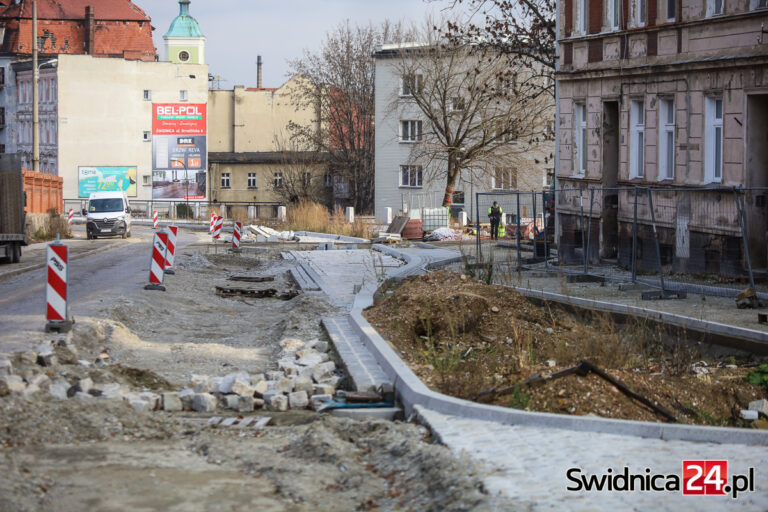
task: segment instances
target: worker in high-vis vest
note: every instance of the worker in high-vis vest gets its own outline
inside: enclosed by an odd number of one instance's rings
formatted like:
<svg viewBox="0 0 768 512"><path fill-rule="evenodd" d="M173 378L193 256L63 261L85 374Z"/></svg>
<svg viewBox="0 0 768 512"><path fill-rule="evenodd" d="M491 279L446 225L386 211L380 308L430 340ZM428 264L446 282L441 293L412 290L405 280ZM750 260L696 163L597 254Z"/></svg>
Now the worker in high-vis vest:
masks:
<svg viewBox="0 0 768 512"><path fill-rule="evenodd" d="M488 213L490 222L491 238L493 240L498 240L499 232L499 227L501 220L503 211L501 207L499 206L497 201L494 201L492 206L488 209Z"/></svg>

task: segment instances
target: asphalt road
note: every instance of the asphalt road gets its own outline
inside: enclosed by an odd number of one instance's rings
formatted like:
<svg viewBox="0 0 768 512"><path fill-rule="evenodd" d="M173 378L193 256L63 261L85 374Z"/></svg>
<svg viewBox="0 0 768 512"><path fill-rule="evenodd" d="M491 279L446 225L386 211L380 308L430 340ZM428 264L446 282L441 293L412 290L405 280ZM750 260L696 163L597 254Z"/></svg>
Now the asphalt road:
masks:
<svg viewBox="0 0 768 512"><path fill-rule="evenodd" d="M148 281L151 245L153 229L134 225L130 239L100 239L93 241L84 241L84 231L76 232L76 239L65 242L71 246L68 285L70 316L94 316L114 299L139 293ZM43 332L45 324L45 268L37 268L0 280L0 352L4 352L12 345L34 343L40 336L29 334ZM33 266L45 263L44 244L24 252L21 265ZM178 244L179 249L198 241L200 235L180 229ZM14 265L2 265L0 272L7 271ZM99 245L109 247L102 251L98 250ZM72 260L80 252L81 258Z"/></svg>

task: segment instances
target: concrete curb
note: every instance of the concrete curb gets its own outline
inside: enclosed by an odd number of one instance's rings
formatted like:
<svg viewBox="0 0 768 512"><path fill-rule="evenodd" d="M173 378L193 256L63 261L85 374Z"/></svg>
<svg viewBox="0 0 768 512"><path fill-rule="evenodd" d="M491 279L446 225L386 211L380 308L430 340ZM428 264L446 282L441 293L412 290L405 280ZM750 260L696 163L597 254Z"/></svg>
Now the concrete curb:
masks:
<svg viewBox="0 0 768 512"><path fill-rule="evenodd" d="M331 234L303 231L295 231L294 234L298 236L308 236L312 237L328 239L332 241L338 241L344 243L353 243L365 244L370 243L370 239Z"/></svg>
<svg viewBox="0 0 768 512"><path fill-rule="evenodd" d="M520 425L671 440L751 445L768 446L768 432L748 429L709 427L561 415L549 413L532 412L481 404L441 394L428 389L362 315L362 311L373 304L373 290L364 287L357 296L350 313L350 324L384 371L394 383L396 393L406 412L406 416L413 414L417 405L445 414L512 425ZM401 275L416 259L387 246L381 246L387 248L384 252L407 261L408 265L397 270L394 274ZM439 262L433 262L432 266L437 266Z"/></svg>

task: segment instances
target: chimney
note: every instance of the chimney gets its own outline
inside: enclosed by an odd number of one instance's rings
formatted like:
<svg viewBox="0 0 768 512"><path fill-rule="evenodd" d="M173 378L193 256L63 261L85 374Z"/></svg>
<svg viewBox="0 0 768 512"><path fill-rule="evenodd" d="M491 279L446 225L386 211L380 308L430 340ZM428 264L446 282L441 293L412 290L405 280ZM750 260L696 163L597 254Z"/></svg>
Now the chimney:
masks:
<svg viewBox="0 0 768 512"><path fill-rule="evenodd" d="M258 54L257 59L257 88L261 89L263 87L262 82L262 56Z"/></svg>
<svg viewBox="0 0 768 512"><path fill-rule="evenodd" d="M85 10L85 46L86 46L85 50L87 54L93 55L95 52L95 15L93 6L88 5Z"/></svg>

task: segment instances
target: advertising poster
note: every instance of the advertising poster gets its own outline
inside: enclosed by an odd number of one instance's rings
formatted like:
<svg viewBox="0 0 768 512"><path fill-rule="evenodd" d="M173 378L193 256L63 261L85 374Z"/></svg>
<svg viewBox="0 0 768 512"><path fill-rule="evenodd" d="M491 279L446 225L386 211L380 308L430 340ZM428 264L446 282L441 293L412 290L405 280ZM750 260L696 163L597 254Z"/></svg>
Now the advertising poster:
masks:
<svg viewBox="0 0 768 512"><path fill-rule="evenodd" d="M79 197L88 198L92 192L108 192L121 191L125 192L128 197L137 197L137 166L130 166L128 167L79 167L78 171L79 193Z"/></svg>
<svg viewBox="0 0 768 512"><path fill-rule="evenodd" d="M153 199L186 200L202 200L206 199L207 139L207 104L153 104Z"/></svg>

